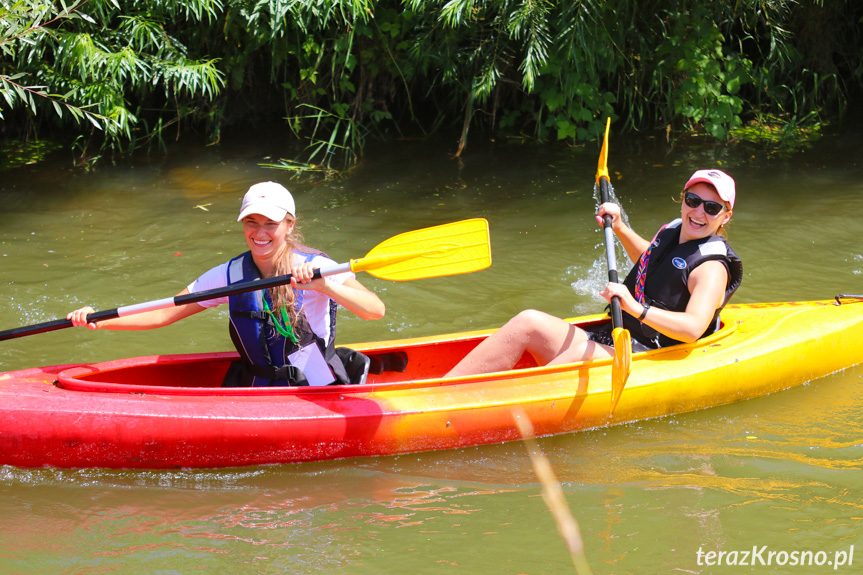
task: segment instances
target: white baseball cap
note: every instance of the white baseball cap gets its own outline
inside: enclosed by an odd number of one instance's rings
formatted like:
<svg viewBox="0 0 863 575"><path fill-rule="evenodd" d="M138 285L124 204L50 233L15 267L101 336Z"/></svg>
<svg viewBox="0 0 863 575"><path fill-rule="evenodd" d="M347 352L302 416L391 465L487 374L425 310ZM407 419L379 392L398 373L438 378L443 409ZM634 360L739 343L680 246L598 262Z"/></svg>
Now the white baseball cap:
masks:
<svg viewBox="0 0 863 575"><path fill-rule="evenodd" d="M296 218L296 211L294 199L288 190L280 184L273 182L262 182L251 186L245 195L241 206L241 210L237 222L241 221L250 214L260 214L274 221L281 222L288 213Z"/></svg>
<svg viewBox="0 0 863 575"><path fill-rule="evenodd" d="M713 169L699 170L694 173L684 187L684 191L696 183L706 183L712 185L716 190L721 199L729 203L732 210L733 209L736 196L735 182L729 175L719 170Z"/></svg>

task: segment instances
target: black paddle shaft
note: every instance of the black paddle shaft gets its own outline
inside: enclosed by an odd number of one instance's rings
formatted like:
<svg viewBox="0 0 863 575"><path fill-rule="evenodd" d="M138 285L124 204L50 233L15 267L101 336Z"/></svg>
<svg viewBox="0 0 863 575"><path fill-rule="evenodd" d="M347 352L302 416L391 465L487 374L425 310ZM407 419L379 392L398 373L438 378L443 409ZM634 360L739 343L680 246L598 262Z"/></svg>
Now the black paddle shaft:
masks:
<svg viewBox="0 0 863 575"><path fill-rule="evenodd" d="M618 275L616 267L616 259L614 255L614 245L612 233L610 232L612 225L612 217L607 214L603 216L604 229L606 238L606 251L608 267L608 277L610 282L619 283ZM616 296L611 299L612 322L614 327L619 328L624 327L620 302L620 298ZM609 184L608 180L605 176L601 176L599 181L601 204L609 202Z"/></svg>
<svg viewBox="0 0 863 575"><path fill-rule="evenodd" d="M92 323L145 312L179 306L257 290L267 289L290 282L293 275L287 274L270 278L250 281L220 288L191 293L134 305L94 312L87 316L87 322ZM73 327L72 321L67 319L59 319L29 326L14 328L0 332L0 341ZM315 269L313 279L343 271L342 267L347 266L349 270L349 263L342 266L331 266L323 272L319 269Z"/></svg>

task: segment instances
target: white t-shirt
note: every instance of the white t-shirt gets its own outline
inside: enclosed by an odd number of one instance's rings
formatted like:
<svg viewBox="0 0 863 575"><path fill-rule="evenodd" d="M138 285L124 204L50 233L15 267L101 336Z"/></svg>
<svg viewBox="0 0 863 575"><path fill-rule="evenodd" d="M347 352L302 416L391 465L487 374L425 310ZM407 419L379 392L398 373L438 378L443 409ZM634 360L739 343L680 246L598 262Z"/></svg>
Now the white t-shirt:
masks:
<svg viewBox="0 0 863 575"><path fill-rule="evenodd" d="M328 317L329 315L329 296L314 290L302 290L303 303L302 307L314 333L325 342L329 342L330 334ZM190 284L186 289L191 293L226 287L228 286L228 261L207 271ZM310 261L315 268L337 265L335 261L323 256L317 255ZM229 296L198 302L201 307L208 308L229 303ZM333 281L342 285L348 279L356 276L351 271L327 276L328 281ZM299 256L295 256L298 264L302 261Z"/></svg>

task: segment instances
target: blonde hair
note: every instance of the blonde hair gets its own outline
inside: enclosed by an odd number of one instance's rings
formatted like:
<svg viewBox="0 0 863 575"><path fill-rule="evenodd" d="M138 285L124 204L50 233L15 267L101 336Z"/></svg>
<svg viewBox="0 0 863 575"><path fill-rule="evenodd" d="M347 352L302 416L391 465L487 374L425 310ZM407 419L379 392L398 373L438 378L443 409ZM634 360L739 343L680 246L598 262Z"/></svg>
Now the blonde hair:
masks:
<svg viewBox="0 0 863 575"><path fill-rule="evenodd" d="M293 265L293 252L296 247L302 244L302 238L297 229L297 218L294 218L294 227L291 233L286 234L284 244L277 253L274 259L273 277L289 274ZM289 283L269 288L269 294L273 303L273 310L278 316L280 307L286 309L292 324L296 323L298 311L295 309L296 293Z"/></svg>

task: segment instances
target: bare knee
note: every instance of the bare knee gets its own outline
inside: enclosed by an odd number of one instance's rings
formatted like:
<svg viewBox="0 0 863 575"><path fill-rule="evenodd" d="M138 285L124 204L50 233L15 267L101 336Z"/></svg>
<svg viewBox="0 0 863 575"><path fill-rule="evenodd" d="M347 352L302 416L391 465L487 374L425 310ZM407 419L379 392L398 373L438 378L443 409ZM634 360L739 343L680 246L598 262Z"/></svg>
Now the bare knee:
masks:
<svg viewBox="0 0 863 575"><path fill-rule="evenodd" d="M556 318L545 313L534 309L528 309L522 311L512 318L508 323L520 333L528 336L543 331L543 326L546 326Z"/></svg>

